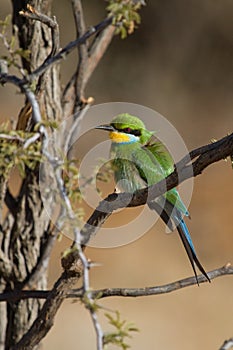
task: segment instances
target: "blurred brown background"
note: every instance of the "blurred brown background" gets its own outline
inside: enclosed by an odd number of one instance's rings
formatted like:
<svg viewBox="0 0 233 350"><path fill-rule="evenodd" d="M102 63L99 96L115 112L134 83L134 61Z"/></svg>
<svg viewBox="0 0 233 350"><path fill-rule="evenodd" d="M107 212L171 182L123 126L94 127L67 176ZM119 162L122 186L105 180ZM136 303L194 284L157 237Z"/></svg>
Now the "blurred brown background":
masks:
<svg viewBox="0 0 233 350"><path fill-rule="evenodd" d="M125 40L115 38L88 85L87 95L95 98L96 103L119 101L138 103L156 110L162 114L178 129L190 150L208 142L213 138L220 138L232 131L233 52L233 2L228 0L215 1L207 0L179 0L163 1L150 1L142 11L142 23L134 35ZM233 336L233 278L228 276L217 279L212 282L178 291L167 295L136 299L114 298L101 301L101 305L114 310L119 310L124 318L135 323L140 330L129 342L134 350L163 348L177 350L218 349L224 340ZM192 275L191 268L179 241L177 234L165 235L161 222L140 239L133 243L123 247L114 249L98 249L88 248L87 253L89 258L103 264L91 272L91 283L93 288L114 287L139 287L163 284ZM229 162L222 161L212 166L196 179L190 210L193 219L188 223L200 260L208 271L233 261L233 231L232 226L233 200L232 171ZM95 336L88 312L78 303L66 301L57 315L55 325L44 341L44 349L95 349ZM59 21L63 45L74 38L74 26L69 1L54 2L54 13ZM1 108L0 117L5 120L17 115L23 100L12 87L0 88ZM89 1L84 4L88 25L95 24L103 18L105 2ZM70 243L64 238L57 246L50 267L50 286L59 275L60 271L60 252ZM64 82L70 75L77 55L73 54L63 65L63 76ZM1 4L0 14L2 18L11 11L10 1ZM105 330L111 329L101 315L101 320Z"/></svg>

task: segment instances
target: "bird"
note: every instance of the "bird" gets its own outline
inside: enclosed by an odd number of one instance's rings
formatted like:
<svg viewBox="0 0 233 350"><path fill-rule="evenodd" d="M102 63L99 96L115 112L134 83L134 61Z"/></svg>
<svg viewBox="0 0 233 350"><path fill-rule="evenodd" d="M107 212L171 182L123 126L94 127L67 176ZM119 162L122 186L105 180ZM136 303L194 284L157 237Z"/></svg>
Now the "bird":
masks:
<svg viewBox="0 0 233 350"><path fill-rule="evenodd" d="M112 161L112 167L116 184L116 192L124 192L133 193L138 190L155 184L169 175L174 171L174 161L165 144L155 137L154 132L147 130L145 124L139 117L126 113L121 113L114 117L109 124L99 125L94 128L97 129L108 131L111 142L110 157ZM211 282L204 268L198 258L189 231L183 217L191 217L176 188L173 188L157 198L147 203L150 209L156 211L171 231L177 230L187 254L195 276L197 284L199 284L197 275L196 266L209 282Z"/></svg>

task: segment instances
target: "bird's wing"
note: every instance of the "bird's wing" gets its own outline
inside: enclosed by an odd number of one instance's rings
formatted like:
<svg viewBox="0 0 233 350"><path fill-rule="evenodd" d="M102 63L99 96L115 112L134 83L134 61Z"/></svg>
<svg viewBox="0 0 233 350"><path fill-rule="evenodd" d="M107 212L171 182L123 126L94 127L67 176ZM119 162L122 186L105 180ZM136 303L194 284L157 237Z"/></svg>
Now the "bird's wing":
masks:
<svg viewBox="0 0 233 350"><path fill-rule="evenodd" d="M150 139L148 143L144 146L144 148L150 151L156 159L161 165L163 169L165 176L165 177L172 173L174 169L174 161L170 153L165 145L157 138L153 135Z"/></svg>
<svg viewBox="0 0 233 350"><path fill-rule="evenodd" d="M154 184L158 182L166 177L163 167L150 151L143 146L139 147L137 147L132 154L132 160L134 163L136 167L141 178L145 181L145 185L149 186Z"/></svg>
<svg viewBox="0 0 233 350"><path fill-rule="evenodd" d="M155 167L158 167L158 163L160 165L160 169L162 169L161 171L163 172L164 178L171 174L173 172L174 168L174 162L172 157L165 145L159 140L154 136L152 136L148 143L144 146L144 149L148 151L150 153L151 157L154 161ZM170 190L164 195L168 201L176 207L183 215L188 216L190 216L189 215L188 211L180 197L178 191L174 188Z"/></svg>

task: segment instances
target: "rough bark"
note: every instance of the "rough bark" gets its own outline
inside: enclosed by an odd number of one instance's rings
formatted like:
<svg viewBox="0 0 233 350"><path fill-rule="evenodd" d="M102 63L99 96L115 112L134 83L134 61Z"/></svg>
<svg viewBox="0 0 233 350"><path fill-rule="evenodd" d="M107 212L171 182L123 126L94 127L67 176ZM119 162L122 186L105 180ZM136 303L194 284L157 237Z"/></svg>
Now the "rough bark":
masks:
<svg viewBox="0 0 233 350"><path fill-rule="evenodd" d="M37 168L34 172L28 171L27 176L23 182L20 189L19 196L15 199L16 203L16 209L14 213L9 212L2 227L3 233L3 238L1 244L1 249L7 262L12 261L7 271L5 265L7 263L0 264L1 276L5 276L1 280L1 289L6 291L19 290L26 287L37 267L49 236L49 218L46 214L39 191L39 169ZM36 68L40 64L50 55L52 50L51 29L40 22L31 20L19 15L19 11L26 9L26 5L29 4L43 13L50 15L51 4L50 0L46 1L32 0L33 1L12 0L13 12L13 23L17 26L18 30L19 46L24 49L30 50L30 61L22 60L23 67L29 72ZM9 349L19 340L32 324L37 316L41 306L41 300L29 300L1 305L0 340L0 349ZM59 120L61 116L61 107L60 103L61 97L59 75L59 66L55 65L47 71L38 82L37 91L37 97L43 117L53 120ZM17 127L20 129L26 129L30 128L31 113L30 107L26 102L24 109L24 113L20 113ZM48 260L44 262L44 270L41 269L39 275L33 279L33 288L39 288L43 290L47 287L47 277L45 272ZM46 90L46 94L41 92Z"/></svg>

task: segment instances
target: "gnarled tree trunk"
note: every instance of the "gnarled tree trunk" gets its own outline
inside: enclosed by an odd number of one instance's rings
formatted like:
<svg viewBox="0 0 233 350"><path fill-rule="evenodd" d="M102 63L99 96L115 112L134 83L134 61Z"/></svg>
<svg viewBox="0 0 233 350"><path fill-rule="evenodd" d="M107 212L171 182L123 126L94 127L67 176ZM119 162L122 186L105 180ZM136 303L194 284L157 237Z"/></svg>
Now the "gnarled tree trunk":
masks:
<svg viewBox="0 0 233 350"><path fill-rule="evenodd" d="M34 171L27 170L27 175L22 184L18 197L9 199L12 205L14 200L14 210L10 211L2 225L2 234L1 249L9 264L8 270L5 265L1 270L1 291L11 291L26 288L28 284L35 289L47 289L47 276L45 272L48 264L49 255L47 255L47 261L43 261L43 267L39 268L50 234L49 226L50 220L44 209L39 189L39 167ZM51 54L52 48L51 29L40 22L27 19L18 13L22 10L26 10L27 3L42 13L50 15L51 5L52 0L44 1L34 0L30 1L20 0L12 0L13 12L13 22L18 29L19 46L25 50L30 50L30 60L21 59L23 66L29 73L40 65ZM11 303L1 304L1 320L0 324L1 344L1 349L10 349L24 335L35 319L41 306L40 300L31 299ZM38 83L36 93L42 115L50 120L60 120L61 114L61 100L59 64L47 70ZM30 129L31 109L26 100L25 106L20 112L17 129Z"/></svg>

